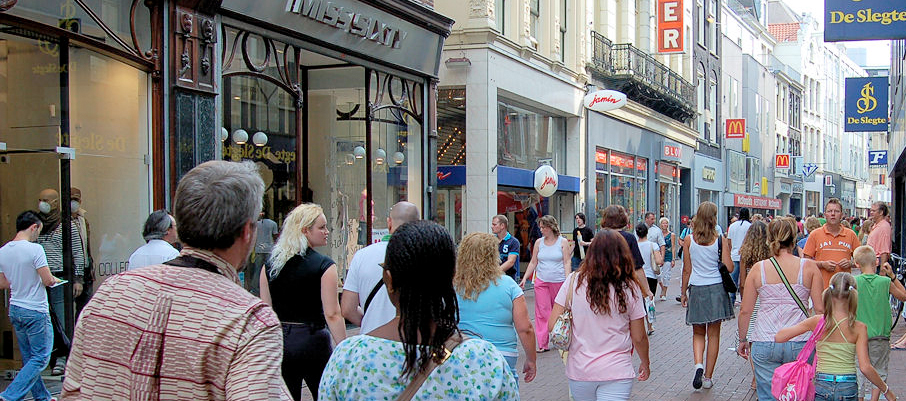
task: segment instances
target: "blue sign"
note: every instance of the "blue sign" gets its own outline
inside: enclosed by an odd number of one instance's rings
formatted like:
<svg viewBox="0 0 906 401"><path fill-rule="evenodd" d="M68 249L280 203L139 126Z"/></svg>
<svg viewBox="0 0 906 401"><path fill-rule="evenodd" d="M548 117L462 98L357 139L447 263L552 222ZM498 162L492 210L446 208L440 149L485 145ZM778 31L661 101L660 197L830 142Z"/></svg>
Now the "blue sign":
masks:
<svg viewBox="0 0 906 401"><path fill-rule="evenodd" d="M845 85L845 104L844 117L845 123L844 132L888 131L888 77L883 77L851 78L846 78Z"/></svg>
<svg viewBox="0 0 906 401"><path fill-rule="evenodd" d="M804 177L808 177L815 173L818 169L818 165L813 163L807 163L803 165L802 170Z"/></svg>
<svg viewBox="0 0 906 401"><path fill-rule="evenodd" d="M466 184L466 165L453 165L449 166L437 166L437 183L438 187L453 186L462 186Z"/></svg>
<svg viewBox="0 0 906 401"><path fill-rule="evenodd" d="M888 150L873 150L869 152L869 167L875 167L886 166L888 162Z"/></svg>
<svg viewBox="0 0 906 401"><path fill-rule="evenodd" d="M825 42L846 41L856 41L878 39L895 39L906 38L906 9L902 8L903 1L879 0L825 0L825 25L824 38Z"/></svg>

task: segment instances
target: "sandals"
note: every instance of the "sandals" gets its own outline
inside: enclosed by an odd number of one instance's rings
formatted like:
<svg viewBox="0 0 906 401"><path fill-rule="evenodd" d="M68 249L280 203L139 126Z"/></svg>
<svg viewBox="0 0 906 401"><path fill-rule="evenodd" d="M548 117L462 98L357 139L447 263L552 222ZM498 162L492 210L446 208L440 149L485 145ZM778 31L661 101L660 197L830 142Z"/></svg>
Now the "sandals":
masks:
<svg viewBox="0 0 906 401"><path fill-rule="evenodd" d="M550 349L548 349L540 348L536 350L536 353L544 353L550 351Z"/></svg>

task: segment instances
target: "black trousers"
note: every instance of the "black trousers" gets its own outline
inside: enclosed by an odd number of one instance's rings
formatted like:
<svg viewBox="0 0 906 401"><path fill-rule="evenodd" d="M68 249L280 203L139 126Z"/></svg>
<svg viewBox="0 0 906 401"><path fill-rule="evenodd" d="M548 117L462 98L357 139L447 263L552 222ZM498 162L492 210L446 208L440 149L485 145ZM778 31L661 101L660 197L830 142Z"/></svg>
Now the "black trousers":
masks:
<svg viewBox="0 0 906 401"><path fill-rule="evenodd" d="M282 375L293 399L297 401L301 399L302 384L303 380L312 394L313 399L317 401L319 383L332 351L331 338L329 332L324 326L316 325L292 323L283 323L282 327L284 339L284 353L282 367Z"/></svg>

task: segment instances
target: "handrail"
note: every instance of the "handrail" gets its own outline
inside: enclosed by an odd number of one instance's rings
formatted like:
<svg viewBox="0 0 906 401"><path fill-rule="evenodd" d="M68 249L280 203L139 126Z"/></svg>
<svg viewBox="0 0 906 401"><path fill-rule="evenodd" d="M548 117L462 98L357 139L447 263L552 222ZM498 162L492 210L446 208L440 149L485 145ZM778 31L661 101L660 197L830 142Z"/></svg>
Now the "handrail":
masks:
<svg viewBox="0 0 906 401"><path fill-rule="evenodd" d="M677 99L694 99L694 87L686 80L650 55L630 44L615 44L612 50L612 70L614 75L631 75L652 87L663 91Z"/></svg>

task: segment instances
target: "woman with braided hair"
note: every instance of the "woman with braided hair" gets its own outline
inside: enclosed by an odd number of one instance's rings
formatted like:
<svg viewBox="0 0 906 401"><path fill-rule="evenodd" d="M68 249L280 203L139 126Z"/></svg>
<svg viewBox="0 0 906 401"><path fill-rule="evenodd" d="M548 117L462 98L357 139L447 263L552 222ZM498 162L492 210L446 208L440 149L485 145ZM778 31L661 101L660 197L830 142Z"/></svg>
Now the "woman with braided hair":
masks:
<svg viewBox="0 0 906 401"><path fill-rule="evenodd" d="M319 400L395 399L405 392L415 391L413 400L452 399L518 400L519 396L516 381L505 359L493 345L484 340L464 337L459 331L458 303L453 283L456 259L455 247L449 233L441 226L431 221L414 221L400 226L389 241L385 257L383 277L389 297L398 312L393 320L367 334L351 337L339 344L329 360L319 387Z"/></svg>

